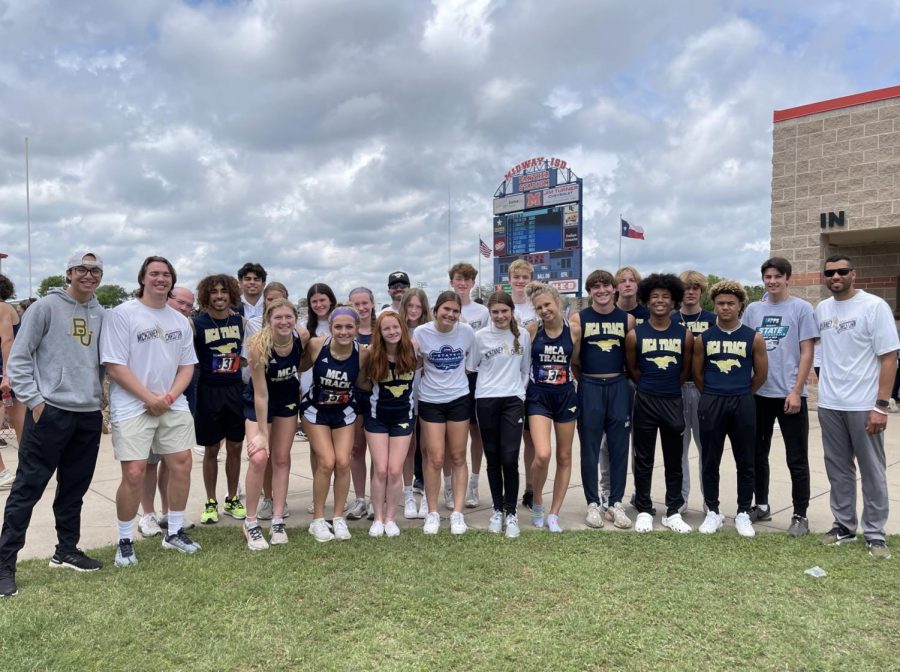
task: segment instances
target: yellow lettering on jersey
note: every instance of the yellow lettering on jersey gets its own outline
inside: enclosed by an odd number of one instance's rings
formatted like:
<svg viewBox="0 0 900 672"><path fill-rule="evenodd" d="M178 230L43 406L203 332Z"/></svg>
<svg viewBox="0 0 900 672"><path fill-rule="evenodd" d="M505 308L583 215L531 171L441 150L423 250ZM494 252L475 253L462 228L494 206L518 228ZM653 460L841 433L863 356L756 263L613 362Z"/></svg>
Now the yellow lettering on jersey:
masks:
<svg viewBox="0 0 900 672"><path fill-rule="evenodd" d="M657 339L653 338L647 338L642 340L642 346L641 353L653 352L658 349L657 344Z"/></svg>
<svg viewBox="0 0 900 672"><path fill-rule="evenodd" d="M219 329L218 327L212 327L204 330L204 342L208 344L208 343L220 340Z"/></svg>
<svg viewBox="0 0 900 672"><path fill-rule="evenodd" d="M672 338L668 339L659 339L659 350L663 351L680 353L682 350L682 342L680 338Z"/></svg>
<svg viewBox="0 0 900 672"><path fill-rule="evenodd" d="M603 330L604 335L617 335L624 338L625 334L625 324L621 322L602 322Z"/></svg>
<svg viewBox="0 0 900 672"><path fill-rule="evenodd" d="M721 351L721 341L707 341L705 345L706 347L706 354L709 355L719 354Z"/></svg>
<svg viewBox="0 0 900 672"><path fill-rule="evenodd" d="M584 326L584 337L588 337L600 334L600 323L594 322L587 322Z"/></svg>
<svg viewBox="0 0 900 672"><path fill-rule="evenodd" d="M729 354L734 354L742 357L746 357L746 347L747 343L744 341L724 341L722 352Z"/></svg>

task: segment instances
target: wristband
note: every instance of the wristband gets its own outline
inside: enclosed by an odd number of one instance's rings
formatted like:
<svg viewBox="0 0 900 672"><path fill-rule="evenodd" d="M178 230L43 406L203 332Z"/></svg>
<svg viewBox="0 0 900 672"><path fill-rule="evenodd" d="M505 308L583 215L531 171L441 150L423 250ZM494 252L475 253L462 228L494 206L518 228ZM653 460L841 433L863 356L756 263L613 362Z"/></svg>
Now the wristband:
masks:
<svg viewBox="0 0 900 672"><path fill-rule="evenodd" d="M171 405L174 403L174 399L170 393L166 393L165 398L169 405Z"/></svg>
<svg viewBox="0 0 900 672"><path fill-rule="evenodd" d="M890 414L878 408L873 408L872 411L882 415L887 416Z"/></svg>

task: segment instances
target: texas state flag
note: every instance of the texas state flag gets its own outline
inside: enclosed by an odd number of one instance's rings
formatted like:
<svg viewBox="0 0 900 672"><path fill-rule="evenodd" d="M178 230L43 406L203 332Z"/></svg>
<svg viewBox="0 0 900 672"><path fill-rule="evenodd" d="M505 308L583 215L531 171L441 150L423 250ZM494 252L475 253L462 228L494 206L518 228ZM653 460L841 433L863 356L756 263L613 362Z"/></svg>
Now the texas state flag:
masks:
<svg viewBox="0 0 900 672"><path fill-rule="evenodd" d="M644 230L639 226L630 224L625 220L621 218L621 236L628 238L644 240Z"/></svg>

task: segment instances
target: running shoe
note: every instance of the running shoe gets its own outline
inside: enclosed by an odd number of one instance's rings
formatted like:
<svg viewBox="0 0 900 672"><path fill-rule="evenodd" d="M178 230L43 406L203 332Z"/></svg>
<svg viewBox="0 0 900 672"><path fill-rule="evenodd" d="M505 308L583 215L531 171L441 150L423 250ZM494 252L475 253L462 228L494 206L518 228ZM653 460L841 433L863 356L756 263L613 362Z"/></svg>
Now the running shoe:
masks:
<svg viewBox="0 0 900 672"><path fill-rule="evenodd" d="M634 531L640 533L648 533L653 531L653 515L647 512L640 512L637 517L634 524Z"/></svg>
<svg viewBox="0 0 900 672"><path fill-rule="evenodd" d="M138 528L144 539L162 534L162 530L160 526L155 513L150 513L142 516L139 521Z"/></svg>
<svg viewBox="0 0 900 672"><path fill-rule="evenodd" d="M256 524L248 528L246 525L242 525L241 528L247 542L248 549L252 551L262 551L267 550L269 546L264 537L262 528L257 524Z"/></svg>
<svg viewBox="0 0 900 672"><path fill-rule="evenodd" d="M219 519L218 517L217 502L215 499L209 498L206 503L203 512L201 515L200 520L201 524L209 525L217 523Z"/></svg>
<svg viewBox="0 0 900 672"><path fill-rule="evenodd" d="M244 520L246 517L246 508L238 496L231 498L226 496L223 508L223 513L238 520Z"/></svg>
<svg viewBox="0 0 900 672"><path fill-rule="evenodd" d="M307 513L310 514L314 514L314 502L310 502L310 503L307 507Z"/></svg>
<svg viewBox="0 0 900 672"><path fill-rule="evenodd" d="M0 597L11 597L17 595L17 586L15 580L15 574L10 568L4 567L0 569Z"/></svg>
<svg viewBox="0 0 900 672"><path fill-rule="evenodd" d="M177 551L188 554L193 554L201 550L201 546L190 538L182 528L175 534L166 535L162 541L162 547L168 549Z"/></svg>
<svg viewBox="0 0 900 672"><path fill-rule="evenodd" d="M285 518L290 517L291 513L290 514L289 506L287 502L285 502L283 509L282 518Z"/></svg>
<svg viewBox="0 0 900 672"><path fill-rule="evenodd" d="M0 474L0 490L10 490L15 479L14 473L8 469L4 469Z"/></svg>
<svg viewBox="0 0 900 672"><path fill-rule="evenodd" d="M91 572L99 570L103 567L101 562L88 556L80 549L77 548L73 551L63 553L55 552L48 565L52 568L65 568L72 569L79 572Z"/></svg>
<svg viewBox="0 0 900 672"><path fill-rule="evenodd" d="M749 513L742 512L737 514L735 521L735 527L739 535L745 537L750 538L755 537L755 533Z"/></svg>
<svg viewBox="0 0 900 672"><path fill-rule="evenodd" d="M308 529L310 535L314 537L317 542L327 542L333 540L334 536L324 518L319 518L312 521Z"/></svg>
<svg viewBox="0 0 900 672"><path fill-rule="evenodd" d="M418 518L418 511L415 499L411 495L405 500L404 509L404 518L409 519L414 519Z"/></svg>
<svg viewBox="0 0 900 672"><path fill-rule="evenodd" d="M772 520L772 516L770 508L768 505L759 505L751 507L749 515L751 522L763 522Z"/></svg>
<svg viewBox="0 0 900 672"><path fill-rule="evenodd" d="M120 539L117 546L114 564L119 567L125 567L131 565L137 564L138 560L135 554L132 539Z"/></svg>
<svg viewBox="0 0 900 672"><path fill-rule="evenodd" d="M806 517L795 514L791 518L791 523L787 531L787 534L795 538L803 536L809 533L809 527L808 520Z"/></svg>
<svg viewBox="0 0 900 672"><path fill-rule="evenodd" d="M440 525L440 515L436 512L428 512L425 518L423 529L423 534L434 535L438 533Z"/></svg>
<svg viewBox="0 0 900 672"><path fill-rule="evenodd" d="M347 519L352 520L359 520L365 517L367 513L367 502L365 498L356 498L354 502L345 508L344 512Z"/></svg>
<svg viewBox="0 0 900 672"><path fill-rule="evenodd" d="M465 506L468 508L476 508L480 503L478 478L477 475L474 479L470 477L465 498Z"/></svg>
<svg viewBox="0 0 900 672"><path fill-rule="evenodd" d="M413 493L415 494L424 495L425 492L423 480L419 478L414 478L413 485Z"/></svg>
<svg viewBox="0 0 900 672"><path fill-rule="evenodd" d="M552 533L560 533L564 530L562 529L559 523L558 515L553 514L549 514L547 518L547 529Z"/></svg>
<svg viewBox="0 0 900 672"><path fill-rule="evenodd" d="M345 541L351 539L351 534L347 526L345 518L341 517L334 517L333 522L333 528L334 538L340 541Z"/></svg>
<svg viewBox="0 0 900 672"><path fill-rule="evenodd" d="M385 526L381 521L377 520L372 523L369 529L368 533L370 537L379 537L383 536L385 532Z"/></svg>
<svg viewBox="0 0 900 672"><path fill-rule="evenodd" d="M308 438L302 430L298 429L295 434L294 439L294 441L299 441L304 442L308 441Z"/></svg>
<svg viewBox="0 0 900 672"><path fill-rule="evenodd" d="M604 515L608 521L612 522L616 528L623 529L631 528L632 524L630 519L625 512L621 502L617 502L608 508Z"/></svg>
<svg viewBox="0 0 900 672"><path fill-rule="evenodd" d="M454 495L452 486L448 486L445 484L443 492L444 496L444 504L447 509L452 511L454 508Z"/></svg>
<svg viewBox="0 0 900 672"><path fill-rule="evenodd" d="M588 505L585 521L586 525L592 528L601 528L604 526L602 513L598 504L596 503L592 503Z"/></svg>
<svg viewBox="0 0 900 672"><path fill-rule="evenodd" d="M520 530L517 515L515 514L508 514L506 517L506 530L505 537L509 539L517 539L520 535Z"/></svg>
<svg viewBox="0 0 900 672"><path fill-rule="evenodd" d="M468 529L464 519L464 515L460 512L454 512L450 515L450 530L452 535L463 535Z"/></svg>
<svg viewBox="0 0 900 672"><path fill-rule="evenodd" d="M263 498L262 503L258 506L257 513L257 518L261 520L271 520L273 513L273 503L271 499L267 499Z"/></svg>
<svg viewBox="0 0 900 672"><path fill-rule="evenodd" d="M367 500L367 510L366 519L370 521L374 521L375 517L374 511L374 507L373 503L369 500Z"/></svg>
<svg viewBox="0 0 900 672"><path fill-rule="evenodd" d="M712 534L722 529L724 522L724 516L713 511L709 511L699 529L700 534Z"/></svg>
<svg viewBox="0 0 900 672"><path fill-rule="evenodd" d="M503 520L503 515L501 511L494 510L490 518L489 522L488 531L491 533L498 534L502 532Z"/></svg>
<svg viewBox="0 0 900 672"><path fill-rule="evenodd" d="M272 545L282 545L288 543L288 537L284 523L273 523L271 526L269 543Z"/></svg>
<svg viewBox="0 0 900 672"><path fill-rule="evenodd" d="M820 541L826 545L841 545L847 543L851 543L857 541L857 535L842 525L835 523L831 530L819 537Z"/></svg>
<svg viewBox="0 0 900 672"><path fill-rule="evenodd" d="M531 520L533 527L541 529L544 527L545 523L544 510L543 505L534 504L531 510Z"/></svg>
<svg viewBox="0 0 900 672"><path fill-rule="evenodd" d="M868 554L873 558L886 560L891 559L892 556L890 551L884 540L872 540L867 542Z"/></svg>
<svg viewBox="0 0 900 672"><path fill-rule="evenodd" d="M533 503L533 491L530 489L526 489L523 494L522 501L522 505L529 509L532 509Z"/></svg>
<svg viewBox="0 0 900 672"><path fill-rule="evenodd" d="M666 528L677 533L686 534L692 532L692 527L684 521L680 513L677 513L670 516L663 516L660 523Z"/></svg>
<svg viewBox="0 0 900 672"><path fill-rule="evenodd" d="M400 529L394 520L392 520L385 523L384 529L385 533L385 536L391 538L400 536Z"/></svg>
<svg viewBox="0 0 900 672"><path fill-rule="evenodd" d="M423 495L420 502L417 517L420 519L425 519L429 513L429 509L427 501L427 498Z"/></svg>

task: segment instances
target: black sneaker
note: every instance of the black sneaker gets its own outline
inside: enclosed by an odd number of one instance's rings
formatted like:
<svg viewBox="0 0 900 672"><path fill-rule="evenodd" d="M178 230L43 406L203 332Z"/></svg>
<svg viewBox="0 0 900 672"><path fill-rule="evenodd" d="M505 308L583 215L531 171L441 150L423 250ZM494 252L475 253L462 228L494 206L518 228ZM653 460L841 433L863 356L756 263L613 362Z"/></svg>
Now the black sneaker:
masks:
<svg viewBox="0 0 900 672"><path fill-rule="evenodd" d="M523 494L522 505L531 510L533 509L533 491L530 489L526 489Z"/></svg>
<svg viewBox="0 0 900 672"><path fill-rule="evenodd" d="M858 536L840 524L835 524L832 529L819 537L820 541L826 545L842 545L840 544L855 542Z"/></svg>
<svg viewBox="0 0 900 672"><path fill-rule="evenodd" d="M787 531L787 534L795 538L806 535L809 531L808 519L806 517L794 514L790 525Z"/></svg>
<svg viewBox="0 0 900 672"><path fill-rule="evenodd" d="M0 597L9 597L17 595L17 586L15 580L15 572L6 567L0 568Z"/></svg>
<svg viewBox="0 0 900 672"><path fill-rule="evenodd" d="M763 522L772 520L771 507L762 508L761 506L752 506L750 512L750 516L751 522Z"/></svg>
<svg viewBox="0 0 900 672"><path fill-rule="evenodd" d="M877 559L891 559L891 553L884 540L873 540L867 542L868 554Z"/></svg>
<svg viewBox="0 0 900 672"><path fill-rule="evenodd" d="M413 491L415 494L424 495L424 485L422 479L414 478L413 485Z"/></svg>
<svg viewBox="0 0 900 672"><path fill-rule="evenodd" d="M64 553L56 552L48 564L52 568L66 568L81 572L90 572L99 570L103 567L101 562L88 556L80 549Z"/></svg>

